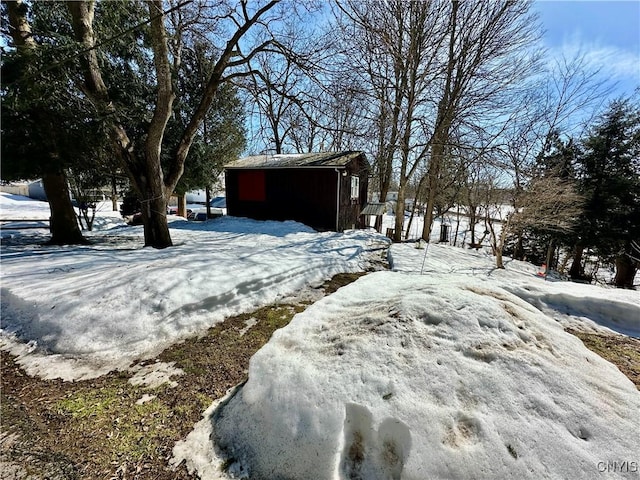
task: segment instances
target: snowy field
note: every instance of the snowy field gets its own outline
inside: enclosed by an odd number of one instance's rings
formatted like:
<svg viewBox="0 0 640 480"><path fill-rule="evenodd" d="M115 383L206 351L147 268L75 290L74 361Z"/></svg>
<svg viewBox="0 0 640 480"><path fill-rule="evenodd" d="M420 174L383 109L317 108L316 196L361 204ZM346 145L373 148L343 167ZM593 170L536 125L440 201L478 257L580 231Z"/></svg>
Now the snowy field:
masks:
<svg viewBox="0 0 640 480"><path fill-rule="evenodd" d="M616 367L586 349L578 339L562 330L564 325L595 332L614 331L640 336L640 293L562 282L547 282L536 276L537 268L522 262L509 261L506 270L496 270L488 254L431 244L427 250L398 244L391 246L390 256L394 271L373 273L314 304L273 336L270 342L252 358L248 382L218 405L213 405L189 437L174 448L174 463L184 461L204 479L230 478L220 473L221 466L231 459L231 478L360 479L613 478L637 478L640 466L638 417L640 392Z"/></svg>
<svg viewBox="0 0 640 480"><path fill-rule="evenodd" d="M203 479L343 479L638 478L640 467L640 392L617 368L585 348L577 338L565 332L563 326L640 337L640 293L542 279L536 266L506 259L506 270L496 270L490 254L443 245L393 244L387 254L393 270L372 273L313 304L273 337L251 360L248 382L208 409L189 436L175 446L172 464L184 463ZM141 248L142 227L125 227L112 213L103 213L92 246L56 248L25 243L39 234L2 230L2 348L13 352L30 373L71 379L91 376L148 356L231 315L289 296L338 272L364 270L388 244L380 235L371 232L317 233L299 224L224 218L198 224L174 219L171 224L175 248L159 251ZM12 208L26 209L28 204L2 194L0 216L16 218Z"/></svg>
<svg viewBox="0 0 640 480"><path fill-rule="evenodd" d="M389 242L380 235L356 231L344 234L318 233L303 225L292 222L263 222L225 217L207 222L189 222L179 217L170 217L171 234L176 247L163 250L143 248L143 228L126 226L118 214L101 205L95 221L95 231L86 234L95 244L87 246L45 247L33 242L46 240L46 230L2 230L1 276L2 300L2 346L18 356L18 360L29 372L46 378L61 377L68 380L95 377L116 368L125 368L135 359L153 357L168 345L203 331L227 317L272 303L308 287L316 286L337 273L362 271L368 268L370 260L379 257ZM26 201L19 197L1 194L0 218L42 218L47 203Z"/></svg>

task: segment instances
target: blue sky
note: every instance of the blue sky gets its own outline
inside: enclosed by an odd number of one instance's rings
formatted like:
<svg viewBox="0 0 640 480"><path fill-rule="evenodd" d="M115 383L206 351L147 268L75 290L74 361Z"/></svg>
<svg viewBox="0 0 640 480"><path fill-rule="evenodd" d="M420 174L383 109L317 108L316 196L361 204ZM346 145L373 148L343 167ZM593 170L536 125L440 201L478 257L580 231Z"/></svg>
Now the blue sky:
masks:
<svg viewBox="0 0 640 480"><path fill-rule="evenodd" d="M634 88L640 86L640 0L614 1L599 1L567 0L563 1L547 0L539 0L534 3L534 9L539 12L541 22L546 31L543 41L553 56L559 56L563 53L570 58L577 51L584 53L588 61L595 67L602 67L608 78L618 82L617 94L631 94Z"/></svg>

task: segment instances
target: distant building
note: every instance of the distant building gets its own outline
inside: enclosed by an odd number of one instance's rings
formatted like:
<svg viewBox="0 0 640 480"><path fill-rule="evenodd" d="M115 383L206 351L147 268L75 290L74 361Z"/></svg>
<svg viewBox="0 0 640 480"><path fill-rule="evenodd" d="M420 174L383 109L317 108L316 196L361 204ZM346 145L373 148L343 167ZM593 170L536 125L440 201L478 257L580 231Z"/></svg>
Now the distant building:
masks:
<svg viewBox="0 0 640 480"><path fill-rule="evenodd" d="M346 229L366 227L361 213L366 203L370 165L362 152L349 151L337 153L279 154L246 157L225 165L225 180L228 215L251 218L259 220L295 220L321 231L342 231Z"/></svg>
<svg viewBox="0 0 640 480"><path fill-rule="evenodd" d="M46 201L47 197L41 180L27 180L25 181L3 183L0 186L0 191L16 195L19 195L31 198L37 200Z"/></svg>

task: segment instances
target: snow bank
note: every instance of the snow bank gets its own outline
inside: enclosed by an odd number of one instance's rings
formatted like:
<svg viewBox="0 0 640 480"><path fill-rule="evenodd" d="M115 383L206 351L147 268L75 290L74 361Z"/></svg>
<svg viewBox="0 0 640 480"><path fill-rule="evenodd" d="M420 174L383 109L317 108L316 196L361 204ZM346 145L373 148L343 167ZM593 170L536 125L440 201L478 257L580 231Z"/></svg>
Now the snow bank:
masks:
<svg viewBox="0 0 640 480"><path fill-rule="evenodd" d="M636 461L640 435L637 426L640 396L634 385L609 363L586 349L578 339L564 332L560 325L520 298L483 280L434 278L412 274L381 272L364 277L310 307L277 333L251 360L248 383L209 415L187 442L199 445L201 454L184 459L205 479L218 477L222 460L212 461L215 451L230 464L231 475L253 478L326 479L524 478L597 478L599 462ZM177 452L189 450L188 444L179 444Z"/></svg>
<svg viewBox="0 0 640 480"><path fill-rule="evenodd" d="M545 313L565 326L588 331L613 332L640 338L640 291L626 290L579 283L548 281L536 275L538 269L534 265L505 258L505 269L495 269L495 259L488 252L462 249L445 245L431 244L422 249L406 244L393 244L390 249L389 260L393 270L409 273L417 273L429 277L435 282L445 282L455 278L471 278L506 289Z"/></svg>
<svg viewBox="0 0 640 480"><path fill-rule="evenodd" d="M11 194L4 192L0 192L0 214L2 218L15 220L20 219L48 219L50 215L50 210L48 202L34 200L23 196Z"/></svg>
<svg viewBox="0 0 640 480"><path fill-rule="evenodd" d="M640 338L640 293L629 291L618 291L586 285L564 291L552 291L542 288L505 287L510 291L554 317L566 326L577 328L591 327L595 330L605 327L612 331L629 336Z"/></svg>
<svg viewBox="0 0 640 480"><path fill-rule="evenodd" d="M205 222L190 222L176 219L170 223L175 247L162 250L142 248L142 227L119 227L108 214L96 231L86 234L96 242L91 246L51 247L18 243L2 244L2 347L11 351L28 372L50 378L74 379L95 377L116 368L124 368L136 359L152 357L168 345L204 330L227 317L274 302L307 286L317 284L338 273L366 270L388 241L377 234L359 231L318 233L306 226L293 222L262 222L228 217Z"/></svg>

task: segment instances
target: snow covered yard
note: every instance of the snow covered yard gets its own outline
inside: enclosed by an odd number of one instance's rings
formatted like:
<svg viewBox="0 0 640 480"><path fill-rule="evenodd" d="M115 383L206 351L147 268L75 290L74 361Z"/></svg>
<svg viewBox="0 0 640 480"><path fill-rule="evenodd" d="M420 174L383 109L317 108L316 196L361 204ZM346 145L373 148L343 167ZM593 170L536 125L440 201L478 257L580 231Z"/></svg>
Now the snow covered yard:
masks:
<svg viewBox="0 0 640 480"><path fill-rule="evenodd" d="M361 231L317 233L306 226L293 222L263 222L225 217L207 222L188 222L175 216L170 224L175 247L163 250L142 249L142 227L129 227L107 215L88 236L96 242L91 246L46 247L24 242L14 232L3 230L2 267L2 346L12 352L29 373L49 378L61 377L68 380L95 377L116 368L123 369L136 359L153 357L172 343L201 332L228 317L275 302L306 288L320 284L337 273L365 271L380 257L389 242L382 236ZM4 194L0 214L6 215L5 206L14 207L15 201ZM41 202L30 202L40 207Z"/></svg>
<svg viewBox="0 0 640 480"><path fill-rule="evenodd" d="M487 254L432 244L427 251L405 244L392 246L390 254L394 272L375 272L315 303L274 336L251 360L248 382L222 402L211 407L189 437L174 448L174 464L183 461L203 479L231 478L404 479L445 478L601 478L638 478L640 393L629 379L562 329L565 324L588 331L603 331L608 327L636 335L640 332L640 299L637 292L622 292L596 287L545 281L535 276L536 268L523 262L511 262L507 270L495 270Z"/></svg>
<svg viewBox="0 0 640 480"><path fill-rule="evenodd" d="M588 350L563 327L627 339L640 336L640 293L586 285L543 281L531 264L507 260L507 269L498 271L487 253L433 244L421 249L414 244L391 245L388 256L393 270L372 273L324 298L317 286L336 273L363 271L378 263L389 242L372 232L316 233L294 222L258 222L229 218L198 224L175 219L170 223L176 247L162 251L141 248L141 227L124 227L116 215L102 213L92 246L57 248L32 244L43 233L2 230L2 363L16 361L31 375L72 379L76 382L29 379L11 365L2 371L12 373L8 396L28 395L32 409L43 409L46 429L20 426L33 437L57 441L45 431L59 427L58 442L69 446L69 462L82 473L91 460L74 455L100 456L131 441L134 452L100 460L115 467L110 476L190 478L184 466L197 478L402 479L447 478L638 478L640 441L637 418L640 392L615 366ZM97 437L93 450L73 442L81 430ZM26 203L0 195L0 215ZM254 355L255 350L295 312L301 312ZM180 442L153 447L159 432ZM219 400L225 390L245 379L248 368L248 381ZM153 460L177 470L147 469ZM23 413L9 412L22 424ZM151 383L170 376L173 383ZM188 433L204 409L203 419Z"/></svg>

